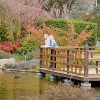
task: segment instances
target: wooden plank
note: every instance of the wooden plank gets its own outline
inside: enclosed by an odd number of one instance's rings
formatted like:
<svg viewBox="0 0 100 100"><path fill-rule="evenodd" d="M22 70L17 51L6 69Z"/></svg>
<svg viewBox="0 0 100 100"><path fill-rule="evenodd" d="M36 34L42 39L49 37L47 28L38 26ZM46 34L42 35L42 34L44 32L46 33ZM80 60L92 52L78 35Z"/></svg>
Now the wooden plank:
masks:
<svg viewBox="0 0 100 100"><path fill-rule="evenodd" d="M86 44L85 48L84 57L85 58L84 61L84 76L87 77L88 77L88 58L89 60L88 51L89 48Z"/></svg>
<svg viewBox="0 0 100 100"><path fill-rule="evenodd" d="M66 49L69 48L67 49L78 48L84 48L84 46L59 46L60 49Z"/></svg>
<svg viewBox="0 0 100 100"><path fill-rule="evenodd" d="M94 77L94 76L98 78L99 77L100 79L100 73L98 74L89 74L89 78L90 76L93 77Z"/></svg>
<svg viewBox="0 0 100 100"><path fill-rule="evenodd" d="M88 50L88 53L100 53L100 50Z"/></svg>
<svg viewBox="0 0 100 100"><path fill-rule="evenodd" d="M100 61L100 58L89 58L90 62L91 60Z"/></svg>
<svg viewBox="0 0 100 100"><path fill-rule="evenodd" d="M58 66L59 62L58 64L59 60L58 57L57 57L59 53L57 48L56 51L56 69L58 70L59 69Z"/></svg>
<svg viewBox="0 0 100 100"><path fill-rule="evenodd" d="M91 67L91 65L87 67L92 68L100 68L100 64L99 66L92 65Z"/></svg>

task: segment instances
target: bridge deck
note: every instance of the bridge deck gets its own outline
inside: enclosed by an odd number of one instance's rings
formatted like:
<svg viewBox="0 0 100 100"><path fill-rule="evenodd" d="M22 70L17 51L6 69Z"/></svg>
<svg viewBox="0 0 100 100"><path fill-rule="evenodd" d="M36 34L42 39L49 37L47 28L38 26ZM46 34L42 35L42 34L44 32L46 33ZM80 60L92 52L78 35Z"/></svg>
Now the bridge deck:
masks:
<svg viewBox="0 0 100 100"><path fill-rule="evenodd" d="M59 77L63 77L71 79L73 79L81 81L100 81L100 70L98 74L96 74L94 69L91 69L90 73L89 74L91 73L92 74L87 77L84 77L84 73L80 75L79 74L69 73L63 71L59 71L50 69L40 68L39 71L44 73L54 75Z"/></svg>
<svg viewBox="0 0 100 100"><path fill-rule="evenodd" d="M85 46L87 47L60 47L56 49L50 48L45 48L41 47L40 50L40 67L39 71L43 73L50 74L57 76L59 76L73 79L83 81L100 81L100 47L89 47ZM54 53L52 52L50 51L54 51Z"/></svg>

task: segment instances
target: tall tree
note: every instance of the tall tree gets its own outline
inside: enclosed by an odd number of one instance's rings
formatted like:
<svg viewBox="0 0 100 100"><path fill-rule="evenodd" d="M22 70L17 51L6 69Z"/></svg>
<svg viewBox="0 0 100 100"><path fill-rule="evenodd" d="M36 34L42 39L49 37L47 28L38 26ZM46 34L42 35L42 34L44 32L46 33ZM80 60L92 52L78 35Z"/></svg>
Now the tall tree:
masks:
<svg viewBox="0 0 100 100"><path fill-rule="evenodd" d="M55 17L59 16L57 17L61 18L70 19L70 15L72 8L74 4L77 0L44 0L42 1L43 3L43 8L50 12L50 11L53 12L52 14L56 15ZM58 14L59 15L57 15L57 14Z"/></svg>
<svg viewBox="0 0 100 100"><path fill-rule="evenodd" d="M85 19L86 21L90 21L96 23L97 23L98 27L98 36L100 39L100 4L98 4L98 5L94 7L94 9L88 14L90 15L87 15Z"/></svg>

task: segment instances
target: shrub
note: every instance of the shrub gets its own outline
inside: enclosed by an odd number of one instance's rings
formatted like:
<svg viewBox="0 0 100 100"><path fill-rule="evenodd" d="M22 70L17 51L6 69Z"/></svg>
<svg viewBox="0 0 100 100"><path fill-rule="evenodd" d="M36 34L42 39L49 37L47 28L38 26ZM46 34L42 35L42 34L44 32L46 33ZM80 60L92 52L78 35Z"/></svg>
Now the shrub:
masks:
<svg viewBox="0 0 100 100"><path fill-rule="evenodd" d="M7 41L6 42L2 42L0 43L1 49L2 50L6 52L13 53L20 47L20 43L19 42L15 42Z"/></svg>
<svg viewBox="0 0 100 100"><path fill-rule="evenodd" d="M8 3L3 0L0 0L0 39L1 41L5 41L10 40L11 41L15 41L19 39L21 34L21 26L20 28L21 22L19 22L19 21L18 18L19 20L18 15L15 14L15 11L13 14L12 7L11 8L9 4L6 4Z"/></svg>
<svg viewBox="0 0 100 100"><path fill-rule="evenodd" d="M7 39L8 33L7 35L7 30L6 26L0 25L0 41L6 41Z"/></svg>
<svg viewBox="0 0 100 100"><path fill-rule="evenodd" d="M67 21L64 19L50 19L46 21L45 22L46 26L50 26L56 28L60 28L64 30L65 32L68 28L68 21Z"/></svg>
<svg viewBox="0 0 100 100"><path fill-rule="evenodd" d="M30 52L37 49L38 48L38 44L37 40L31 37L28 37L22 42L21 47L16 51L20 54L23 54L21 55L28 53L26 52Z"/></svg>
<svg viewBox="0 0 100 100"><path fill-rule="evenodd" d="M93 31L92 29L87 32L87 29L91 28L88 26L81 32L81 34L76 33L74 27L73 23L69 23L68 26L68 31L60 30L62 29L58 28L48 27L44 25L43 28L44 29L40 29L36 31L35 30L33 35L32 33L32 37L36 38L38 41L39 42L43 42L44 40L43 36L45 33L50 34L52 34L54 37L56 41L59 46L79 46L83 44L81 43L85 41L92 35Z"/></svg>
<svg viewBox="0 0 100 100"><path fill-rule="evenodd" d="M93 29L93 33L89 39L82 44L86 44L86 43L90 45L91 46L96 44L98 29L98 28L96 23L92 23L83 21L74 20L72 21L73 23L75 28L75 32L79 34L81 34L81 32L85 29L88 24L90 27L87 31L87 32L91 30L92 29ZM71 22L63 19L51 19L47 21L45 21L46 26L54 27L55 28L59 28L65 31L68 31L68 23L69 23Z"/></svg>
<svg viewBox="0 0 100 100"><path fill-rule="evenodd" d="M11 53L5 52L2 50L0 50L0 59L5 59L9 58L7 59L11 58L15 58L17 60L15 61L21 62L19 61L24 61L25 59L25 55L21 55L17 53ZM37 49L31 52L27 53L26 58L26 60L39 59L39 49Z"/></svg>
<svg viewBox="0 0 100 100"><path fill-rule="evenodd" d="M34 100L95 100L95 98L93 96L93 91L89 91L81 89L82 88L76 87L68 86L64 84L57 84L59 85L54 85L50 86L45 90L43 94L38 97L34 98Z"/></svg>

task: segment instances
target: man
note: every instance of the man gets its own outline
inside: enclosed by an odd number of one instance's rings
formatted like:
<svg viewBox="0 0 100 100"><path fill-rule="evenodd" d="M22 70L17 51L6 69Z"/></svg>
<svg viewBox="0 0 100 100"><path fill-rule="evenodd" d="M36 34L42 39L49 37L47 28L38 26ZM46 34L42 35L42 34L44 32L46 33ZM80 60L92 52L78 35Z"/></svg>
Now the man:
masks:
<svg viewBox="0 0 100 100"><path fill-rule="evenodd" d="M44 34L45 43L45 47L50 47L50 40L48 34Z"/></svg>

